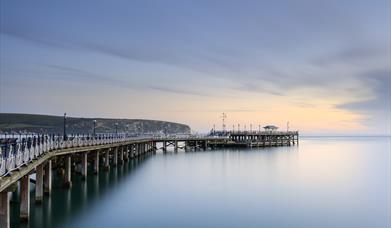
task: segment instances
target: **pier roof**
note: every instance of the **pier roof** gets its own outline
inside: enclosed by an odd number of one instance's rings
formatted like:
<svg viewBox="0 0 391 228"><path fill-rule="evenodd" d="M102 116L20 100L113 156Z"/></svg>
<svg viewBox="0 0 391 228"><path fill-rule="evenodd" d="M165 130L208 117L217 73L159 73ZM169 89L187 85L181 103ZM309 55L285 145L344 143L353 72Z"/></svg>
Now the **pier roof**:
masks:
<svg viewBox="0 0 391 228"><path fill-rule="evenodd" d="M272 125L268 125L264 127L262 127L266 130L276 130L279 128L276 126Z"/></svg>

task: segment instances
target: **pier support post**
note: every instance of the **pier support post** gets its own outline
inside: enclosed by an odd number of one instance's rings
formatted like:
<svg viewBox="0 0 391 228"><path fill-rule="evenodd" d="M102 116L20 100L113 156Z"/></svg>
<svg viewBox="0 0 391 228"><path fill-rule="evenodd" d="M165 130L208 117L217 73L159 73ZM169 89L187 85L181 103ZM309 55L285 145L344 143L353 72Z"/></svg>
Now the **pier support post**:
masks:
<svg viewBox="0 0 391 228"><path fill-rule="evenodd" d="M88 153L86 152L82 154L82 169L81 171L82 179L85 180L87 179L87 173L88 157Z"/></svg>
<svg viewBox="0 0 391 228"><path fill-rule="evenodd" d="M133 160L136 156L137 150L137 144L133 144L132 146L131 157Z"/></svg>
<svg viewBox="0 0 391 228"><path fill-rule="evenodd" d="M156 154L157 146L155 140L153 143L153 154Z"/></svg>
<svg viewBox="0 0 391 228"><path fill-rule="evenodd" d="M44 168L44 193L48 195L52 194L51 193L52 185L52 160L48 160Z"/></svg>
<svg viewBox="0 0 391 228"><path fill-rule="evenodd" d="M97 150L95 154L94 163L94 174L98 174L99 172L99 150Z"/></svg>
<svg viewBox="0 0 391 228"><path fill-rule="evenodd" d="M163 141L163 153L166 153L167 151L167 142L165 141Z"/></svg>
<svg viewBox="0 0 391 228"><path fill-rule="evenodd" d="M10 226L10 198L7 190L6 191L0 192L0 227L9 228Z"/></svg>
<svg viewBox="0 0 391 228"><path fill-rule="evenodd" d="M133 159L134 148L134 144L131 144L129 147L129 160Z"/></svg>
<svg viewBox="0 0 391 228"><path fill-rule="evenodd" d="M121 147L119 153L119 163L122 164L123 164L124 158L124 149L125 151L124 147Z"/></svg>
<svg viewBox="0 0 391 228"><path fill-rule="evenodd" d="M43 164L36 166L36 175L35 192L35 202L37 203L41 203L43 199L43 177L44 171Z"/></svg>
<svg viewBox="0 0 391 228"><path fill-rule="evenodd" d="M28 221L30 212L30 182L29 175L24 175L20 180L20 217L21 221Z"/></svg>
<svg viewBox="0 0 391 228"><path fill-rule="evenodd" d="M118 147L114 148L114 154L113 165L116 166L117 166L118 162Z"/></svg>
<svg viewBox="0 0 391 228"><path fill-rule="evenodd" d="M105 153L105 162L104 167L105 171L108 171L110 169L109 158L109 148Z"/></svg>
<svg viewBox="0 0 391 228"><path fill-rule="evenodd" d="M68 155L67 157L66 155L65 162L65 172L64 187L69 188L72 186L71 176L72 160L70 155Z"/></svg>
<svg viewBox="0 0 391 228"><path fill-rule="evenodd" d="M124 161L128 161L129 159L129 150L130 146L125 146L124 149Z"/></svg>

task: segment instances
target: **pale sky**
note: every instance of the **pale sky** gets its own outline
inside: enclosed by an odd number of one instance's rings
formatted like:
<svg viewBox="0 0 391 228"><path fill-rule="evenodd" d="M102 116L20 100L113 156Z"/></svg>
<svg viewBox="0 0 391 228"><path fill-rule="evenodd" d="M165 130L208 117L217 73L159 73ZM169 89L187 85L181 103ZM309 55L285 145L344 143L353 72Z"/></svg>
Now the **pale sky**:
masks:
<svg viewBox="0 0 391 228"><path fill-rule="evenodd" d="M228 113L227 123L228 129L253 125L253 129L257 129L259 125L274 124L285 130L289 120L291 129L297 129L306 134L390 134L391 94L391 6L390 0L334 0L212 1L169 1L95 1L35 1L1 0L0 53L0 112L35 113L61 115L66 112L71 116L136 118L155 119L179 122L187 124L197 131L204 132L210 130L214 124L220 129L222 112Z"/></svg>

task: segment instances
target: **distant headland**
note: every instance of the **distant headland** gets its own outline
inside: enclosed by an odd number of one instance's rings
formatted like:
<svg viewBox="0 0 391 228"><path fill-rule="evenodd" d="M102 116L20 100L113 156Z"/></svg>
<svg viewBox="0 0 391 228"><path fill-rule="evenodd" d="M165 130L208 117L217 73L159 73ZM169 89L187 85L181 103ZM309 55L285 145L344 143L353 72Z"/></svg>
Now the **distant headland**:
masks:
<svg viewBox="0 0 391 228"><path fill-rule="evenodd" d="M67 133L72 134L81 134L92 133L95 123L95 129L97 133L112 133L116 131L129 134L138 133L156 133L179 134L188 134L191 130L188 125L178 123L156 120L134 119L123 119L101 118L66 117L67 129ZM64 117L62 116L31 114L7 113L0 113L0 133L37 133L42 134L44 133L53 134L61 133L63 130Z"/></svg>

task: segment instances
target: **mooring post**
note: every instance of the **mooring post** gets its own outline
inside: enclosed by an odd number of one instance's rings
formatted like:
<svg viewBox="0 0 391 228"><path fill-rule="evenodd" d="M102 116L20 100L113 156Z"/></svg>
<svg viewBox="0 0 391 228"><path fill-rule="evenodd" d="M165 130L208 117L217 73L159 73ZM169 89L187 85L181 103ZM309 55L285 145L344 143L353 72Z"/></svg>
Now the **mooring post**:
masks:
<svg viewBox="0 0 391 228"><path fill-rule="evenodd" d="M65 172L64 187L69 188L72 186L71 175L72 166L72 162L71 155L67 155L69 156L66 156L65 161Z"/></svg>
<svg viewBox="0 0 391 228"><path fill-rule="evenodd" d="M30 209L30 179L28 174L27 174L20 179L20 217L21 221L28 221L29 217Z"/></svg>
<svg viewBox="0 0 391 228"><path fill-rule="evenodd" d="M7 190L2 192L0 192L0 227L9 228L10 226L10 197Z"/></svg>
<svg viewBox="0 0 391 228"><path fill-rule="evenodd" d="M52 160L48 160L45 165L44 168L44 193L48 195L52 194L51 193L52 185Z"/></svg>
<svg viewBox="0 0 391 228"><path fill-rule="evenodd" d="M88 154L89 153L85 152L83 153L82 154L82 171L81 169L82 180L86 180L87 178L87 172L88 158Z"/></svg>
<svg viewBox="0 0 391 228"><path fill-rule="evenodd" d="M36 175L35 192L35 202L37 203L41 203L43 199L43 179L44 171L43 164L41 164L36 167Z"/></svg>

